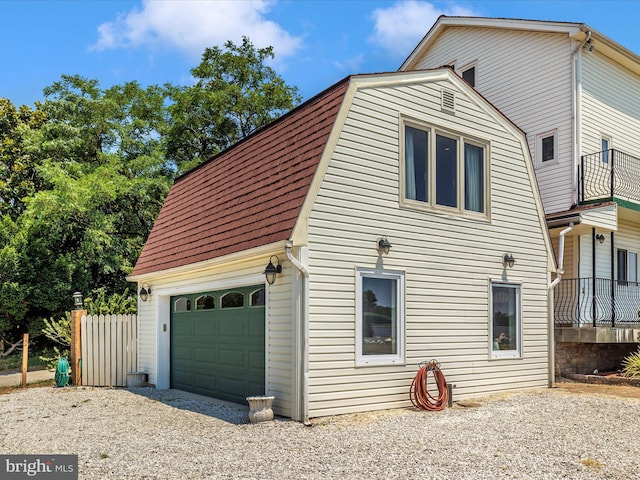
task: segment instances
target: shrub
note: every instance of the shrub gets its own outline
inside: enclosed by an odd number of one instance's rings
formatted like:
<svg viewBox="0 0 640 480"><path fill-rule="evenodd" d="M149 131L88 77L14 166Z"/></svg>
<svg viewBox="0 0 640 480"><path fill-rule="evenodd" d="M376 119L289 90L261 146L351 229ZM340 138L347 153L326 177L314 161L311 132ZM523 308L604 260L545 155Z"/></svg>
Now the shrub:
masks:
<svg viewBox="0 0 640 480"><path fill-rule="evenodd" d="M41 356L40 359L46 362L50 369L55 369L58 359L62 357L69 358L70 354L69 350L71 343L71 312L66 312L64 316L57 320L52 318L48 319L44 318L44 327L42 331L46 338L55 343L53 356ZM100 289L96 294L95 299L89 298L84 299L84 305L89 315L112 314L135 314L137 307L137 301L136 297L129 294L128 288L121 294L115 293L107 297L104 290Z"/></svg>
<svg viewBox="0 0 640 480"><path fill-rule="evenodd" d="M64 357L69 359L69 349L71 342L71 312L66 312L64 316L57 320L52 318L48 319L44 319L45 326L42 331L45 337L56 344L53 348L54 352L52 356L47 355L39 356L41 360L46 362L49 370L55 370L58 359Z"/></svg>
<svg viewBox="0 0 640 480"><path fill-rule="evenodd" d="M631 354L625 358L622 362L622 369L621 374L626 377L633 378L640 378L640 346L637 351Z"/></svg>

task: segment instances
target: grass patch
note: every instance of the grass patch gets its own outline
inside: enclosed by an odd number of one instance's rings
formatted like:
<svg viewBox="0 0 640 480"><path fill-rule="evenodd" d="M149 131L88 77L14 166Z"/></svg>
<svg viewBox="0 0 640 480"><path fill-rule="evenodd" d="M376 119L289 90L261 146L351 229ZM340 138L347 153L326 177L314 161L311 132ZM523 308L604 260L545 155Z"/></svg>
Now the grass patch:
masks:
<svg viewBox="0 0 640 480"><path fill-rule="evenodd" d="M602 469L605 465L601 463L596 460L589 458L585 459L583 459L579 462L583 465L591 469L598 471Z"/></svg>
<svg viewBox="0 0 640 480"><path fill-rule="evenodd" d="M0 358L0 372L7 371L22 370L22 352L17 352L5 357ZM44 352L34 352L34 354L28 358L28 370L46 369L47 365L45 361L41 360L39 357Z"/></svg>
<svg viewBox="0 0 640 480"><path fill-rule="evenodd" d="M52 380L39 381L41 382L29 383L26 388L34 388L53 387L56 383ZM0 395L4 395L9 394L17 390L22 390L22 386L20 385L18 386L0 387Z"/></svg>

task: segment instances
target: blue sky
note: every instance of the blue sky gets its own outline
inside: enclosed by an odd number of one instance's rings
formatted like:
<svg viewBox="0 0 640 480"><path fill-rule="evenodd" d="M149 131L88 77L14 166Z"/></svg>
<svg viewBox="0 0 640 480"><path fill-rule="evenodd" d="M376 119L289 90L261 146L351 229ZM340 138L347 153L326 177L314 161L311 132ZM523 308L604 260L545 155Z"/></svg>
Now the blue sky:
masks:
<svg viewBox="0 0 640 480"><path fill-rule="evenodd" d="M257 47L273 45L277 56L273 66L288 84L297 86L305 100L349 74L396 70L440 14L485 16L583 22L635 52L640 54L640 38L637 33L640 0L522 1L513 0L473 1L366 0L275 0L271 1L107 0L0 0L0 46L3 67L0 74L0 97L8 98L17 106L43 100L42 89L59 79L62 74L78 74L99 80L103 88L133 80L145 85L166 83L187 84L191 82L190 69L198 64L205 46L222 45L227 39L239 43L243 35L248 36Z"/></svg>

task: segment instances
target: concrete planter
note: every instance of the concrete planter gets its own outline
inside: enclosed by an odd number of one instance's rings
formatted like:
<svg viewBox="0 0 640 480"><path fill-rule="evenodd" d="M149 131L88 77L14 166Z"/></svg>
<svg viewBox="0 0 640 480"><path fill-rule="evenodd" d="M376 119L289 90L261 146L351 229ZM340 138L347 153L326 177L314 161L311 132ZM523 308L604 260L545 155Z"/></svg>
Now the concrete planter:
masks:
<svg viewBox="0 0 640 480"><path fill-rule="evenodd" d="M143 387L146 382L147 378L147 374L142 372L127 372L127 387Z"/></svg>
<svg viewBox="0 0 640 480"><path fill-rule="evenodd" d="M253 396L251 397L246 397L250 410L248 416L250 422L254 424L257 423L273 420L274 416L272 409L272 403L275 398L274 396Z"/></svg>

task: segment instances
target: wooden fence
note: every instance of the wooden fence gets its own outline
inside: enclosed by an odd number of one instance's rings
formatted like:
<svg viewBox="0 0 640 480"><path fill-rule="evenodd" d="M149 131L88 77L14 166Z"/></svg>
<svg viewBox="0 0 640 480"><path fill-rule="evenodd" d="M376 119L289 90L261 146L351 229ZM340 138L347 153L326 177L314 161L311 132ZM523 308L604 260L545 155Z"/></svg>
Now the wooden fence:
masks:
<svg viewBox="0 0 640 480"><path fill-rule="evenodd" d="M83 315L81 321L81 363L82 385L93 386L127 386L127 372L137 372L137 322L136 315Z"/></svg>

